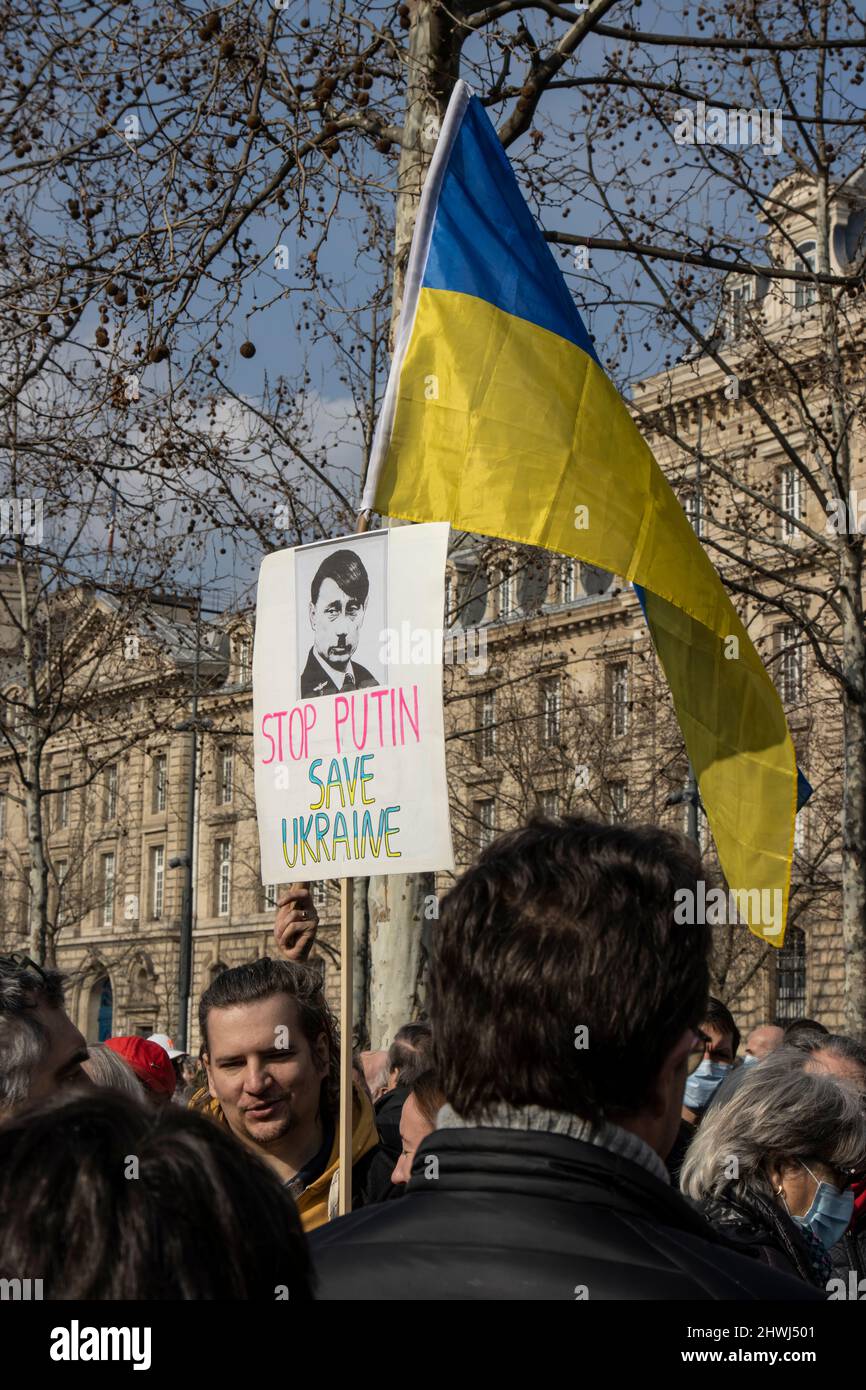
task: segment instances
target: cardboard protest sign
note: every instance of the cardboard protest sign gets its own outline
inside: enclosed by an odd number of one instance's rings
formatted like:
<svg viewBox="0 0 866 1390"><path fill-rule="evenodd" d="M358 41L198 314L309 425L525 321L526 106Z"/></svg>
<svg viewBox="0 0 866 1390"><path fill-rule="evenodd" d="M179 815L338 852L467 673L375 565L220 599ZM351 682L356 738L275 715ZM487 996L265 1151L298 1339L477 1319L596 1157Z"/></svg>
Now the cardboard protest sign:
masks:
<svg viewBox="0 0 866 1390"><path fill-rule="evenodd" d="M435 523L357 534L276 553L264 558L259 575L253 669L255 787L263 883L283 883L360 875L417 872L453 868L445 766L442 682L442 629L448 524Z"/></svg>

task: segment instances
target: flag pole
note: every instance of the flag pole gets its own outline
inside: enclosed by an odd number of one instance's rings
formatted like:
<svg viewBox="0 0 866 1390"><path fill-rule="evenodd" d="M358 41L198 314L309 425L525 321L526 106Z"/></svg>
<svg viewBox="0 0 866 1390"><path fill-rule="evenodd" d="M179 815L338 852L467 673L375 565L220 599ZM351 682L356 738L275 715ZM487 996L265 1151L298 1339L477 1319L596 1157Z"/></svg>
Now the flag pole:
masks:
<svg viewBox="0 0 866 1390"><path fill-rule="evenodd" d="M353 1100L352 1049L353 1021L353 974L354 878L341 878L340 964L340 1071L338 1215L342 1216L352 1210L352 1164ZM362 534L368 530L370 512L362 511L358 516L355 534Z"/></svg>

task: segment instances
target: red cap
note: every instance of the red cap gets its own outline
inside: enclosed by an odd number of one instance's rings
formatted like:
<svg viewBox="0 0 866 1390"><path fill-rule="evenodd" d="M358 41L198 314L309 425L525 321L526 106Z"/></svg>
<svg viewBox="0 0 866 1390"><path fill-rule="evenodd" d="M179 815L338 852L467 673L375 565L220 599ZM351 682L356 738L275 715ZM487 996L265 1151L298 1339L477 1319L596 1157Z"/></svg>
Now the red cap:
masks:
<svg viewBox="0 0 866 1390"><path fill-rule="evenodd" d="M148 1090L160 1094L173 1095L176 1085L176 1077L174 1069L165 1049L158 1044L137 1036L123 1036L106 1039L105 1045L119 1055L130 1067Z"/></svg>

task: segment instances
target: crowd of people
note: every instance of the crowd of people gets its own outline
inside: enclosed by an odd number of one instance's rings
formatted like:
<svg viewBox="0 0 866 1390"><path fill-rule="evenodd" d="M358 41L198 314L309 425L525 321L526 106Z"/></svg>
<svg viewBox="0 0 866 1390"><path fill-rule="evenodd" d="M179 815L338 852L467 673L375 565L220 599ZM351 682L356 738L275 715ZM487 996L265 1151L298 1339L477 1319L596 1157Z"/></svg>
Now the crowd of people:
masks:
<svg viewBox="0 0 866 1390"><path fill-rule="evenodd" d="M704 869L692 843L666 830L541 817L493 842L444 898L433 939L427 1020L406 1024L387 1049L354 1055L351 1213L339 1217L339 1038L319 971L308 961L316 930L315 908L303 886L287 893L276 917L274 955L225 970L198 1003L200 1057L182 1055L166 1035L110 1038L90 1048L64 1009L62 975L21 955L0 957L0 1280L37 1279L52 1299L588 1299L816 1300L866 1295L866 1045L811 1020L755 1026L744 1041L729 1008L710 995L711 929L673 920L677 891L695 889Z"/></svg>

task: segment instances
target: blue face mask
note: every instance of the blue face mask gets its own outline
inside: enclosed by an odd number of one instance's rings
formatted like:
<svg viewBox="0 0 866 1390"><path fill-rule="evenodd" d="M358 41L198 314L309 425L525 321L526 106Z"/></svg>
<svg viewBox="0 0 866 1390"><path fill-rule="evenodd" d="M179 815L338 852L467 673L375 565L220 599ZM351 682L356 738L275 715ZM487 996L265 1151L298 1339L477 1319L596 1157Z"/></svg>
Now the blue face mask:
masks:
<svg viewBox="0 0 866 1390"><path fill-rule="evenodd" d="M793 1220L799 1225L809 1229L817 1238L828 1252L843 1236L850 1222L854 1206L854 1193L851 1187L840 1193L833 1185L819 1180L804 1162L802 1165L817 1184L815 1195L807 1213L802 1216L793 1216Z"/></svg>
<svg viewBox="0 0 866 1390"><path fill-rule="evenodd" d="M752 1065L757 1063L760 1059L754 1056L749 1054L745 1054L743 1058L743 1065Z"/></svg>
<svg viewBox="0 0 866 1390"><path fill-rule="evenodd" d="M706 1108L718 1087L730 1070L730 1064L718 1062L705 1058L687 1079L684 1092L684 1103L689 1109L700 1111Z"/></svg>

